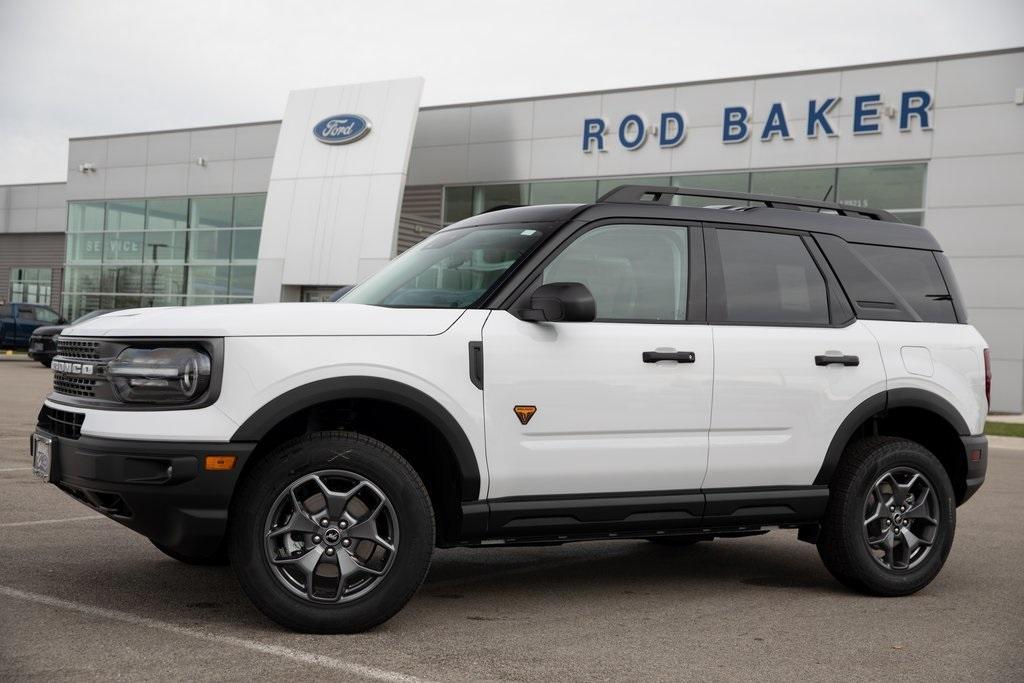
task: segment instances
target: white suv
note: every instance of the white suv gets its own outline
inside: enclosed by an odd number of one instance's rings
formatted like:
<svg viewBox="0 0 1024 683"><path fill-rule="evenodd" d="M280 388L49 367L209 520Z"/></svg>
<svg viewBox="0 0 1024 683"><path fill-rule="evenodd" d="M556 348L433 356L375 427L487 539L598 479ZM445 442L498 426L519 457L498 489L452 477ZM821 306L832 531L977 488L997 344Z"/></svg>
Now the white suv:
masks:
<svg viewBox="0 0 1024 683"><path fill-rule="evenodd" d="M194 563L230 560L247 595L269 617L294 630L348 633L372 627L396 613L422 584L434 547L545 544L591 539L644 539L676 545L796 527L843 584L875 595L907 595L925 586L939 573L953 541L956 510L983 483L988 450L983 431L990 374L985 342L967 320L948 262L930 233L877 211L793 199L663 187L625 186L592 204L510 208L478 216L443 229L349 292L340 303L144 309L111 313L70 328L60 335L53 392L44 402L32 447L37 473L81 501L142 534L171 557ZM711 208L679 206L683 195L735 203Z"/></svg>

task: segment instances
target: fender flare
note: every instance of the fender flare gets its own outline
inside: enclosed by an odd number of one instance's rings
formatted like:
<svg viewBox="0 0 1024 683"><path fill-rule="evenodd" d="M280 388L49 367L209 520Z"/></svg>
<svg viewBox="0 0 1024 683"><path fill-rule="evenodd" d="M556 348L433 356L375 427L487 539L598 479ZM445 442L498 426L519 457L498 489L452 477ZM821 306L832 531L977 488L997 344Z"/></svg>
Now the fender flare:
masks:
<svg viewBox="0 0 1024 683"><path fill-rule="evenodd" d="M852 411L839 426L828 448L823 462L814 480L814 485L828 485L841 457L853 433L867 420L873 416L888 409L907 407L920 408L937 415L946 421L962 436L970 436L970 430L965 420L956 408L945 399L934 393L922 389L910 388L897 388L878 393L865 400Z"/></svg>
<svg viewBox="0 0 1024 683"><path fill-rule="evenodd" d="M290 390L266 403L248 418L235 432L230 441L258 442L275 426L288 417L300 411L325 402L346 399L369 399L387 401L416 412L437 428L454 452L461 480L462 501L466 502L478 500L480 491L480 473L475 453L469 440L458 421L437 401L421 391L397 381L367 376L351 376L319 380Z"/></svg>

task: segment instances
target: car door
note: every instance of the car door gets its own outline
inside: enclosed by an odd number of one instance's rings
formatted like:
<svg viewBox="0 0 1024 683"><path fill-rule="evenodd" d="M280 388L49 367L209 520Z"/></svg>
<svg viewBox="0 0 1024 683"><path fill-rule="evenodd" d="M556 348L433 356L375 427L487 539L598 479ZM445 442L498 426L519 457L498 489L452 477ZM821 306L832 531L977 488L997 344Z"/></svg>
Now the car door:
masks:
<svg viewBox="0 0 1024 683"><path fill-rule="evenodd" d="M16 306L17 316L15 319L15 332L16 340L15 344L19 347L25 347L28 345L32 332L39 324L37 320L35 307L29 306Z"/></svg>
<svg viewBox="0 0 1024 683"><path fill-rule="evenodd" d="M809 236L794 232L717 226L705 228L708 277L708 316L715 343L715 374L708 471L703 487L708 494L708 517L725 513L715 509L714 491L741 488L783 489L812 486L831 441L843 420L863 401L885 389L885 377L878 343L863 323L856 320L825 259ZM793 492L784 490L779 497L788 498Z"/></svg>
<svg viewBox="0 0 1024 683"><path fill-rule="evenodd" d="M530 289L553 282L582 282L596 298L597 319L592 322L527 322L506 310L492 311L483 328L486 443L491 499L554 498L637 495L623 500L624 507L655 492L698 492L705 473L714 361L711 333L704 321L703 255L699 228L681 225L615 221L582 228L549 258L519 302L528 303ZM698 520L704 499L698 494L673 503L688 509L680 514ZM660 352L693 361L658 360L644 352Z"/></svg>

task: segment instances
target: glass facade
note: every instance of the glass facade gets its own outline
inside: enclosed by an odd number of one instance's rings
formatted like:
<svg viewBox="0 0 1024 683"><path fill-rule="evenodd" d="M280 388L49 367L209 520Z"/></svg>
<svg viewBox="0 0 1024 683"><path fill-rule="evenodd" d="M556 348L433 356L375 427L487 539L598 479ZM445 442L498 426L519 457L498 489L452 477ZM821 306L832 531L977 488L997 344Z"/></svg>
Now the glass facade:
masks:
<svg viewBox="0 0 1024 683"><path fill-rule="evenodd" d="M68 228L63 303L64 313L69 319L100 308L124 308L169 305L189 305L251 302L266 194L228 196L159 198L140 200L112 200L104 202L68 202Z"/></svg>
<svg viewBox="0 0 1024 683"><path fill-rule="evenodd" d="M925 164L908 164L810 168L647 177L631 177L470 186L449 186L444 189L444 225L449 224L503 205L591 202L618 185L630 184L671 185L685 187L788 196L805 199L834 201L860 208L879 208L889 210L905 222L916 224L922 223ZM730 203L726 200L692 197L674 197L674 205L701 206Z"/></svg>
<svg viewBox="0 0 1024 683"><path fill-rule="evenodd" d="M51 305L52 268L16 268L10 270L10 295L9 302L14 303L33 303Z"/></svg>

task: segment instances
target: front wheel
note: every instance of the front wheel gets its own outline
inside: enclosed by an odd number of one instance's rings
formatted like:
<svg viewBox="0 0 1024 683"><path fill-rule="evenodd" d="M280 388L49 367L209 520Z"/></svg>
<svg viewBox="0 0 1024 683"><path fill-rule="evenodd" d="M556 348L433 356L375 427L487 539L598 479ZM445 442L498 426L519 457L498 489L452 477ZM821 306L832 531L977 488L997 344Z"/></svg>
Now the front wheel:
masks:
<svg viewBox="0 0 1024 683"><path fill-rule="evenodd" d="M819 553L829 571L845 585L861 592L883 596L899 596L911 594L927 586L941 570L952 545L955 529L956 506L952 486L947 473L935 456L918 443L894 437L871 437L855 443L845 453L831 485L830 499L817 544Z"/></svg>
<svg viewBox="0 0 1024 683"><path fill-rule="evenodd" d="M245 477L232 508L230 559L243 590L260 610L283 626L300 631L322 633L353 633L374 627L397 613L418 589L427 572L434 543L434 523L431 503L424 485L411 465L394 450L375 440L352 432L329 431L305 435L270 452Z"/></svg>

